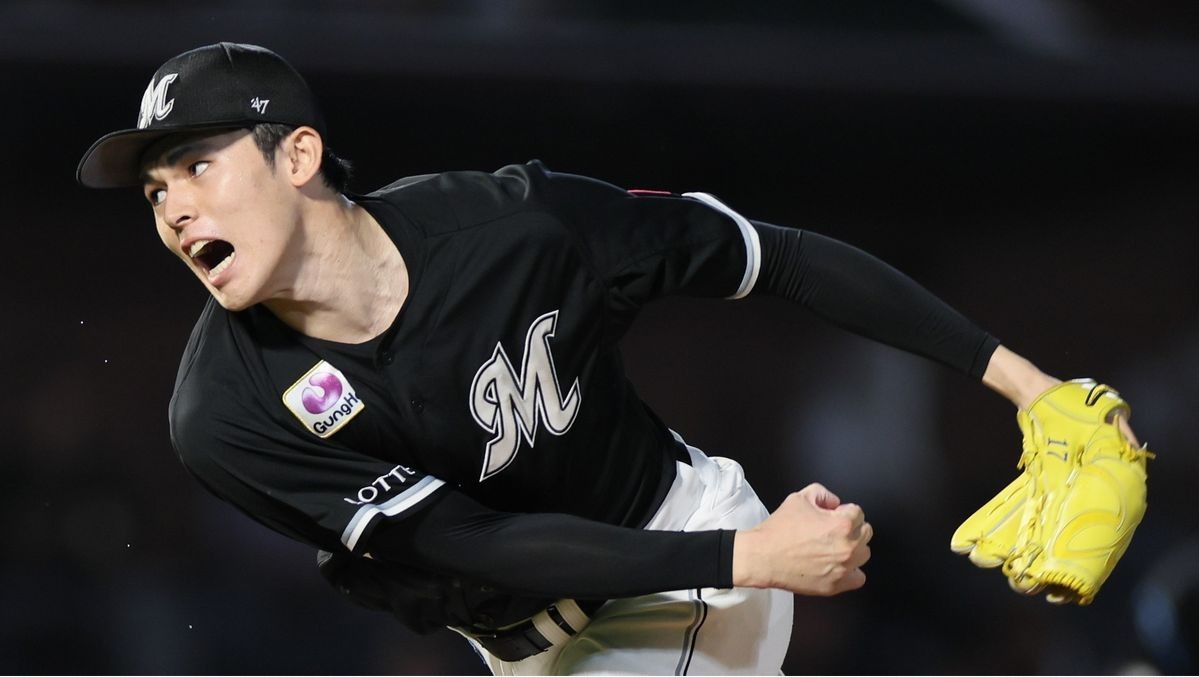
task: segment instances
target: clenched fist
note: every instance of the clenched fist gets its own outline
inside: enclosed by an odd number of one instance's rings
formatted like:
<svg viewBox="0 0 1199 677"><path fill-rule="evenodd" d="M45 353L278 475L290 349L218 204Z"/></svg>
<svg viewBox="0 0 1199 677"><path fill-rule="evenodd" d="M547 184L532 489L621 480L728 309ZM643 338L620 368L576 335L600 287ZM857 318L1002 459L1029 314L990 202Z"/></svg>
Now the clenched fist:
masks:
<svg viewBox="0 0 1199 677"><path fill-rule="evenodd" d="M790 495L774 513L754 528L737 532L734 547L733 570L734 586L783 589L804 595L830 596L862 587L867 579L861 568L870 558L869 542L874 532L860 507L851 503L841 503L840 499L820 484L813 484Z"/></svg>

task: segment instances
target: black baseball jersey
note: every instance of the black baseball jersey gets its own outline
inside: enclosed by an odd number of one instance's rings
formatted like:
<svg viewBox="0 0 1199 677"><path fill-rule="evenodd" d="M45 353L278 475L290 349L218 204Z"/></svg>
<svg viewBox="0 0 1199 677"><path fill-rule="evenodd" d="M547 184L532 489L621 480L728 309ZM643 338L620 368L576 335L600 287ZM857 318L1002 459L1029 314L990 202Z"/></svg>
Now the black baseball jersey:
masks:
<svg viewBox="0 0 1199 677"><path fill-rule="evenodd" d="M748 221L709 195L634 194L592 179L547 171L537 162L488 173L458 172L405 179L356 200L377 219L405 258L410 278L409 298L386 332L365 344L349 345L309 338L287 327L262 306L231 314L209 301L185 351L170 411L173 440L186 466L212 491L276 531L328 550L370 554L409 567L414 581L431 572L486 582L519 597L607 597L732 584L733 532L651 533L636 529L647 522L672 483L681 446L624 377L617 342L646 301L668 294L740 298L756 288L795 300L822 318L860 334L923 355L979 379L998 342L910 279L864 252L817 234ZM436 581L408 596L414 608L426 609L429 588L447 587ZM423 626L442 621L419 609Z"/></svg>
<svg viewBox="0 0 1199 677"><path fill-rule="evenodd" d="M639 398L624 375L617 343L641 307L654 297L675 293L719 297L741 297L751 289L758 267L757 237L748 222L709 196L636 195L592 179L548 172L537 162L489 173L461 172L410 178L356 199L382 225L406 260L411 290L400 314L380 337L358 346L318 340L293 331L260 305L234 314L209 301L186 349L170 411L172 438L186 466L211 490L277 531L322 548L369 552L372 531L383 519L399 519L450 488L496 510L512 513L562 513L612 525L639 527L649 519L673 479L678 445L667 428Z"/></svg>

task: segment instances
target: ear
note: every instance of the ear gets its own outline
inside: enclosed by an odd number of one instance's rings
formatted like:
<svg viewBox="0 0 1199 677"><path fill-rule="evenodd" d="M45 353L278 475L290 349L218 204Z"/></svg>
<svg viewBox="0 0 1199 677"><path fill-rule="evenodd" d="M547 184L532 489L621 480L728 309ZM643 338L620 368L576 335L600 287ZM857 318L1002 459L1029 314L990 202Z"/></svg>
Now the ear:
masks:
<svg viewBox="0 0 1199 677"><path fill-rule="evenodd" d="M319 174L323 152L323 141L316 130L307 126L301 126L294 130L281 144L282 160L281 166L286 173L286 177L293 186L300 188L308 184Z"/></svg>

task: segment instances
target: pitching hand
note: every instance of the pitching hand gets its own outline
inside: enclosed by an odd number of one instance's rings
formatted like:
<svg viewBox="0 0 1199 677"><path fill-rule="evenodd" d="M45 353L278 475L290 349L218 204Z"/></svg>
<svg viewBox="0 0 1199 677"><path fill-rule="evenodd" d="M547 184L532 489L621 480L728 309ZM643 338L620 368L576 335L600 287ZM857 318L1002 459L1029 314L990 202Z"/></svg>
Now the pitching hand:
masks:
<svg viewBox="0 0 1199 677"><path fill-rule="evenodd" d="M861 568L870 558L869 542L874 533L860 506L850 503L842 503L838 497L820 484L812 484L798 492L791 494L775 512L755 528L738 532L735 540L733 570L734 586L787 589L798 594L828 596L862 587L867 579Z"/></svg>

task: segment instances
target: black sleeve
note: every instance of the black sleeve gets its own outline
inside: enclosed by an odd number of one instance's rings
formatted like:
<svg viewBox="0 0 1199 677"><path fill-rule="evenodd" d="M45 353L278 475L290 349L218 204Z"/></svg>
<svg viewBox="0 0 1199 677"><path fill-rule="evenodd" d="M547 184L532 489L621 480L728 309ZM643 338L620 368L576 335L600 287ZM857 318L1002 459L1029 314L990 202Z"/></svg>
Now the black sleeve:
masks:
<svg viewBox="0 0 1199 677"><path fill-rule="evenodd" d="M502 513L487 508L435 477L406 466L387 463L336 446L308 444L258 420L253 426L245 425L248 415L235 415L229 400L191 397L185 388L172 407L172 436L185 467L212 492L271 529L324 550L370 556L404 565L412 571L434 571L447 577L489 583L504 593L534 597L612 598L690 587L731 587L733 531L681 532L649 531L614 526L558 513Z"/></svg>
<svg viewBox="0 0 1199 677"><path fill-rule="evenodd" d="M601 599L632 596L668 590L707 587L732 588L733 531L672 532L623 528L556 513L519 514L498 512L485 507L457 491L446 490L404 520L383 522L372 534L366 548L373 557L489 583L506 592L525 595Z"/></svg>
<svg viewBox="0 0 1199 677"><path fill-rule="evenodd" d="M536 163L503 169L506 174L518 173L527 184L531 201L540 205L574 235L587 262L607 288L609 309L617 313L632 313L652 299L671 294L723 298L742 298L752 289L759 264L757 236L749 221L710 195L703 193L674 194L648 191L629 191L595 179L545 170Z"/></svg>
<svg viewBox="0 0 1199 677"><path fill-rule="evenodd" d="M999 341L905 275L878 259L852 246L810 231L790 229L753 221L761 242L762 263L756 292L784 297L798 302L829 322L862 336L929 358L976 378L981 378Z"/></svg>
<svg viewBox="0 0 1199 677"><path fill-rule="evenodd" d="M170 438L185 468L210 491L258 522L289 537L325 550L359 552L371 532L383 519L400 517L434 495L445 482L419 469L367 456L334 440L323 441L279 419L279 413L268 410L257 400L244 394L244 379L224 378L229 369L194 367L186 359L169 409ZM209 371L209 379L191 379L187 376L195 370Z"/></svg>
<svg viewBox="0 0 1199 677"><path fill-rule="evenodd" d="M401 516L427 500L445 485L443 481L414 468L381 461L347 450L334 450L296 443L286 446L268 436L212 419L213 427L197 435L189 424L173 422L173 442L187 470L211 492L261 524L293 539L325 550L359 552L371 531L387 518Z"/></svg>

